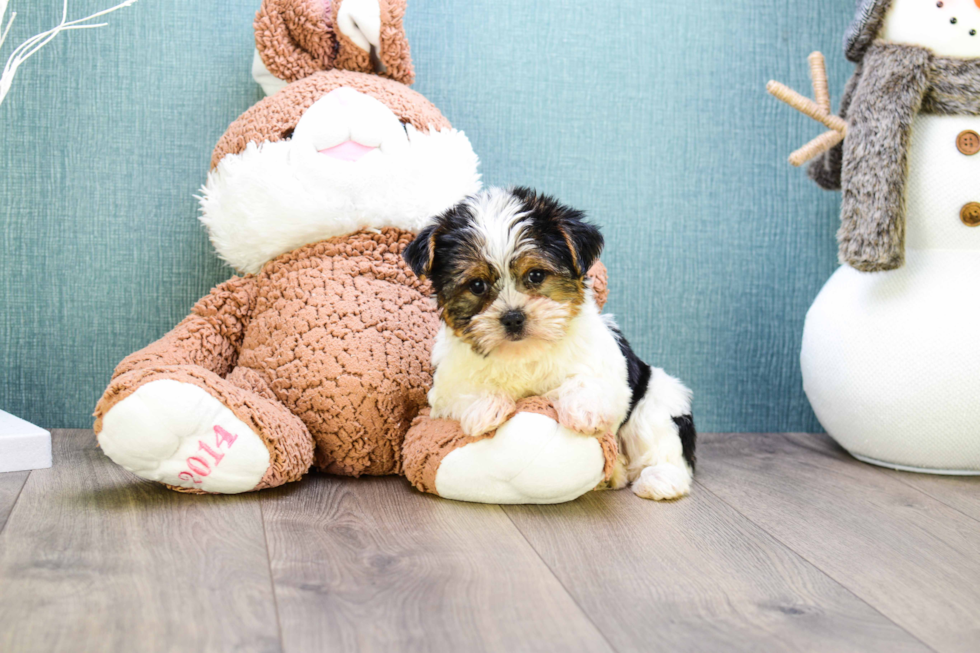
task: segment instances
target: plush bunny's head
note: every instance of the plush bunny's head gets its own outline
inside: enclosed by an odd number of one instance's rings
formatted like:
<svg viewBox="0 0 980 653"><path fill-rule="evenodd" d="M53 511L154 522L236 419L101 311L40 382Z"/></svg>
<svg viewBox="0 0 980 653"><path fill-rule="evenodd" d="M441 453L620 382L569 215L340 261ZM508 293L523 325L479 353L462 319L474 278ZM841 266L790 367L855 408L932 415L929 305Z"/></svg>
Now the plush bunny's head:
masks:
<svg viewBox="0 0 980 653"><path fill-rule="evenodd" d="M202 220L219 255L239 272L254 273L273 258L309 243L362 230L393 227L417 233L431 216L437 215L479 189L478 160L465 134L456 130L432 103L400 82L373 74L334 69L314 71L254 105L230 126L214 150L211 172L201 194ZM290 24L293 71L286 78L303 71L329 49L322 4L313 14L314 0L292 0L292 10L276 16L284 24ZM386 44L396 40L382 25L380 58L390 75L409 66L406 44L403 58L386 55ZM281 7L291 0L266 0L257 23L269 16L270 7ZM360 0L344 0L343 5L333 4L332 15ZM370 44L376 33L359 22ZM341 39L333 63L340 61L345 47Z"/></svg>

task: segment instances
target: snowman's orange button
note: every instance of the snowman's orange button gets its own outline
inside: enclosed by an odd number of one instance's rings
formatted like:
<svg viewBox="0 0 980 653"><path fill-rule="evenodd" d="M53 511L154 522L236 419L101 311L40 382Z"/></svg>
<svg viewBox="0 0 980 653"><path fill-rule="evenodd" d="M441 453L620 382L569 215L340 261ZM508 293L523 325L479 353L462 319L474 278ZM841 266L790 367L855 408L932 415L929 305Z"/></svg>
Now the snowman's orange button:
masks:
<svg viewBox="0 0 980 653"><path fill-rule="evenodd" d="M961 208L960 217L963 223L971 227L975 227L980 226L980 203L976 202L971 202L966 204Z"/></svg>
<svg viewBox="0 0 980 653"><path fill-rule="evenodd" d="M971 130L966 130L959 133L957 137L956 144L958 150L965 155L971 156L980 152L980 134Z"/></svg>

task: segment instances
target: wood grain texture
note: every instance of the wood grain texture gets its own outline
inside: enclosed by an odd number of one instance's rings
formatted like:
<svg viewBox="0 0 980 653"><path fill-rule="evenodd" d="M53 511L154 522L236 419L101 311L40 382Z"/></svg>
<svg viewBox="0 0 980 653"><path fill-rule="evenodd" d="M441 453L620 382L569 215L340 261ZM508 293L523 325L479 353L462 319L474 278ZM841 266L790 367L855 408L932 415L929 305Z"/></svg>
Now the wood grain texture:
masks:
<svg viewBox="0 0 980 653"><path fill-rule="evenodd" d="M641 501L628 492L595 493L565 505L496 507L453 502L417 493L401 478L341 479L317 474L279 490L234 497L182 495L136 479L101 455L90 431L54 432L55 468L30 472L0 536L0 651L286 651L652 651L973 651L980 641L980 523L972 514L971 480L900 475L854 461L824 436L703 435L697 484L691 497L670 504Z"/></svg>
<svg viewBox="0 0 980 653"><path fill-rule="evenodd" d="M140 480L110 462L98 449L91 431L54 431L53 442L56 466L32 472L0 538L0 650L5 652L224 651L279 651L280 647L259 506L254 497L207 497L179 494Z"/></svg>
<svg viewBox="0 0 980 653"><path fill-rule="evenodd" d="M980 649L980 523L882 471L852 459L826 436L743 434L705 437L701 484L871 605L937 651L975 651Z"/></svg>
<svg viewBox="0 0 980 653"><path fill-rule="evenodd" d="M6 523L8 517L15 504L23 486L28 478L30 471L21 471L19 472L12 472L0 473L0 532L2 532Z"/></svg>
<svg viewBox="0 0 980 653"><path fill-rule="evenodd" d="M882 468L882 472L914 488L976 520L980 521L980 476L947 476L896 471Z"/></svg>
<svg viewBox="0 0 980 653"><path fill-rule="evenodd" d="M927 651L926 647L702 488L696 486L691 496L668 504L641 500L628 491L589 494L575 502L558 506L511 506L504 509L575 599L590 614L616 650L711 651Z"/></svg>
<svg viewBox="0 0 980 653"><path fill-rule="evenodd" d="M499 507L454 502L415 492L402 478L344 479L314 474L301 483L263 494L263 508L285 652L307 651L611 651L586 614L578 608Z"/></svg>

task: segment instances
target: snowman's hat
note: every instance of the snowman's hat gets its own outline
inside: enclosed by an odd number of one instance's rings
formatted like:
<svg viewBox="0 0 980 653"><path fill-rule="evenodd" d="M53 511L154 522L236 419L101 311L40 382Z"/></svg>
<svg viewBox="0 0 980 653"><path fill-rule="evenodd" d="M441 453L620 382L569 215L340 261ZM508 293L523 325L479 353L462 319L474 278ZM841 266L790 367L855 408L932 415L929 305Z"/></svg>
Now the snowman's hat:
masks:
<svg viewBox="0 0 980 653"><path fill-rule="evenodd" d="M857 9L855 18L846 32L844 39L844 50L846 58L858 64L863 58L868 48L877 35L881 28L885 15L893 0L857 0Z"/></svg>

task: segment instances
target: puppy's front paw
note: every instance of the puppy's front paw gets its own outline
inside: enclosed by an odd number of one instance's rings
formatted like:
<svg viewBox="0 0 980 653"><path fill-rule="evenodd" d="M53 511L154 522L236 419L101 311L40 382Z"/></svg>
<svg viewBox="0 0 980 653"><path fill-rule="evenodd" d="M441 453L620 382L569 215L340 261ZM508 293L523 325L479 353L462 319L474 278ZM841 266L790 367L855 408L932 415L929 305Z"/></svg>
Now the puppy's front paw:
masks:
<svg viewBox="0 0 980 653"><path fill-rule="evenodd" d="M516 409L516 403L508 397L501 395L488 395L478 399L466 408L460 420L460 424L464 433L471 436L476 436L495 429L504 423Z"/></svg>
<svg viewBox="0 0 980 653"><path fill-rule="evenodd" d="M602 434L611 431L616 424L617 419L614 413L608 406L604 405L603 398L583 387L561 392L554 403L560 424L573 431L587 435Z"/></svg>
<svg viewBox="0 0 980 653"><path fill-rule="evenodd" d="M633 483L631 488L636 495L642 498L654 500L666 500L675 499L689 494L692 480L691 472L685 467L669 463L661 463L643 469L640 475Z"/></svg>

